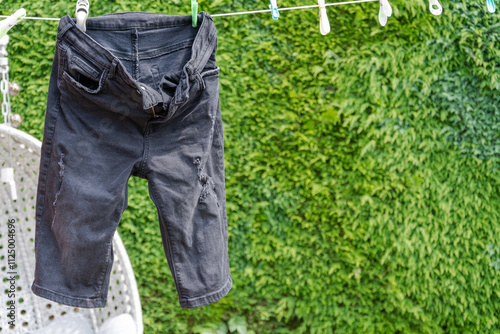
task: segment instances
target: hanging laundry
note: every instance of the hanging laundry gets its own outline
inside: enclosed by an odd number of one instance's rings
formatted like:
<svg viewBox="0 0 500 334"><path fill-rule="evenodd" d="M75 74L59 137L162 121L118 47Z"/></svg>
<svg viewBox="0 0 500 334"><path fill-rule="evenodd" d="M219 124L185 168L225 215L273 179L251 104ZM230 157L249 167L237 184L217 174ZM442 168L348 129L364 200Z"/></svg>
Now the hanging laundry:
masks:
<svg viewBox="0 0 500 334"><path fill-rule="evenodd" d="M112 239L121 216L127 205L127 183L131 174L148 180L151 197L157 208L165 253L176 286L181 307L194 308L213 303L225 296L232 286L228 257L228 231L226 213L222 123L219 99L219 68L216 63L217 34L212 18L205 11L197 15L198 27L193 29L191 15L167 15L135 12L110 14L87 18L85 34L68 15L60 19L53 69L50 80L37 195L36 266L32 291L37 295L62 304L78 307L98 308L106 306L111 266L113 260Z"/></svg>

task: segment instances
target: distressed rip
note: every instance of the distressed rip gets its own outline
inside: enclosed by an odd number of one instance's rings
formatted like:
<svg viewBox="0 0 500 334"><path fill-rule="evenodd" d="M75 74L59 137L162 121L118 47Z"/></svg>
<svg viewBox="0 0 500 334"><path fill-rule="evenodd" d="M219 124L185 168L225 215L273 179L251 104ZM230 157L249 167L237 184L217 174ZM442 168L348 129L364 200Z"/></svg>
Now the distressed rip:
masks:
<svg viewBox="0 0 500 334"><path fill-rule="evenodd" d="M58 172L59 178L59 182L58 189L57 189L53 203L52 203L54 208L56 207L57 201L60 194L61 189L62 181L64 177L64 169L65 171L63 160L64 156L65 155L61 153L60 159L58 163L59 167L59 174ZM51 227L53 227L56 219L56 215L54 214L51 224Z"/></svg>
<svg viewBox="0 0 500 334"><path fill-rule="evenodd" d="M61 154L61 155L60 159L58 163L59 167L59 181L61 184L64 177L64 170L65 170L63 162L64 154ZM61 186L59 186L58 190L57 190L53 204L54 208L56 206L57 200L60 194Z"/></svg>
<svg viewBox="0 0 500 334"><path fill-rule="evenodd" d="M199 199L199 203L206 203L206 199L207 197L210 193L211 189L215 191L215 184L210 176L203 172L204 167L201 163L201 159L200 158L196 158L193 162L197 167L197 173L198 179L202 184L202 190Z"/></svg>

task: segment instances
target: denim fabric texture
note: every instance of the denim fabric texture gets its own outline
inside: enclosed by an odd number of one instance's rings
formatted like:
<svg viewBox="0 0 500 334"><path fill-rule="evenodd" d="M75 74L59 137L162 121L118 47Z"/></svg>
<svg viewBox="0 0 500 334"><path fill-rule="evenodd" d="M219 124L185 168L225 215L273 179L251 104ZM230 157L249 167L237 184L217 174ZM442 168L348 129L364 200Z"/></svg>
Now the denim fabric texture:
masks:
<svg viewBox="0 0 500 334"><path fill-rule="evenodd" d="M86 32L81 31L69 16L63 17L59 23L55 55L50 80L43 138L36 208L35 273L32 291L37 295L62 304L78 307L95 308L105 307L113 258L112 240L123 212L127 206L127 182L132 175L148 180L149 194L157 209L164 250L182 308L195 308L218 301L228 293L232 285L228 257L228 237L224 175L223 134L219 98L219 69L216 64L217 33L212 18L203 11L198 16L198 27L193 28L191 16L128 12L88 18ZM143 222L136 221L140 229Z"/></svg>

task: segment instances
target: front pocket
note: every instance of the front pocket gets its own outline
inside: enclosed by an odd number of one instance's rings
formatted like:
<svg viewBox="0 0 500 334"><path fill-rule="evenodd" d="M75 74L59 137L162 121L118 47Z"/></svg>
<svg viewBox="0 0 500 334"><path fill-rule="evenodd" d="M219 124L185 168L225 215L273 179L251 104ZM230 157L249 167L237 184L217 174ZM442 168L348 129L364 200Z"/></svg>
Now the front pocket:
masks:
<svg viewBox="0 0 500 334"><path fill-rule="evenodd" d="M77 56L73 56L69 61L67 68L67 70L63 70L62 76L65 81L76 88L92 94L96 94L102 89L108 70L106 69L100 71L92 65Z"/></svg>

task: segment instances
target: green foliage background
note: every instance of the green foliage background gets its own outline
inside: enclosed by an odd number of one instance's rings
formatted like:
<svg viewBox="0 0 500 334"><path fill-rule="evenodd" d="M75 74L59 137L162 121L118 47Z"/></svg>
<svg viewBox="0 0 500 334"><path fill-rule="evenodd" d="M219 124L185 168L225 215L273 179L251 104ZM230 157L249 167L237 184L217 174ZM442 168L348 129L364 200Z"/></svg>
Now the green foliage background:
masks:
<svg viewBox="0 0 500 334"><path fill-rule="evenodd" d="M279 21L272 21L270 13L214 18L219 35L218 62L221 69L221 102L224 125L230 260L234 286L229 295L216 304L193 310L181 310L163 251L155 208L148 196L146 180L130 179L130 202L119 227L138 281L144 315L145 333L433 333L500 333L500 294L498 277L500 268L500 140L500 15L486 12L486 1L442 0L443 14L437 17L430 14L427 0L391 0L394 12L385 28L378 25L378 2L327 7L332 31L326 36L320 35L316 10L282 11ZM25 20L10 31L10 77L21 85L22 93L12 99L13 110L24 118L21 129L41 139L50 70L54 50L57 22ZM91 16L120 11L145 11L170 14L189 14L190 1L116 0L103 2L91 1ZM2 14L11 14L22 5L30 16L57 17L74 14L76 1L0 1ZM200 9L213 14L267 8L267 1L200 1ZM315 4L307 1L277 1L280 7Z"/></svg>

